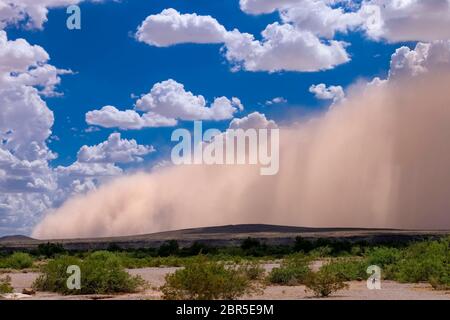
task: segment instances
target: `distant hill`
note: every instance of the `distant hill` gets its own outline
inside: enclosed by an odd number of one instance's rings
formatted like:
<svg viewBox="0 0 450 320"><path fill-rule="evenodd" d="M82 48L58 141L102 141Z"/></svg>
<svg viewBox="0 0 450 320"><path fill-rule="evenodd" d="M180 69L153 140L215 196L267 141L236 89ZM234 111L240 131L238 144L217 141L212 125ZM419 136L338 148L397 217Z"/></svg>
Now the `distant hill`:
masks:
<svg viewBox="0 0 450 320"><path fill-rule="evenodd" d="M25 241L36 240L32 238L22 235L7 235L9 236L0 237L0 242L7 241Z"/></svg>
<svg viewBox="0 0 450 320"><path fill-rule="evenodd" d="M12 250L27 249L35 249L39 244L49 242L60 243L68 250L97 250L106 249L112 245L125 249L150 248L155 248L169 240L176 240L181 247L187 247L196 242L211 246L239 246L243 240L249 237L270 245L292 245L298 236L311 240L327 238L327 239L353 241L366 241L372 243L379 243L397 241L403 242L431 237L438 237L450 234L450 231L410 230L380 229L348 228L316 228L255 224L242 224L240 225L231 225L195 228L162 232L149 234L112 237L77 239L63 239L39 240L19 235L0 238L0 249Z"/></svg>
<svg viewBox="0 0 450 320"><path fill-rule="evenodd" d="M378 230L392 230L390 229L376 229L354 228L316 228L308 227L286 226L273 225L259 224L242 224L238 225L231 225L219 226L207 227L188 229L184 229L174 232L182 232L192 234L203 234L226 233L236 234L243 233L258 233L262 232L289 233L322 232L349 231Z"/></svg>

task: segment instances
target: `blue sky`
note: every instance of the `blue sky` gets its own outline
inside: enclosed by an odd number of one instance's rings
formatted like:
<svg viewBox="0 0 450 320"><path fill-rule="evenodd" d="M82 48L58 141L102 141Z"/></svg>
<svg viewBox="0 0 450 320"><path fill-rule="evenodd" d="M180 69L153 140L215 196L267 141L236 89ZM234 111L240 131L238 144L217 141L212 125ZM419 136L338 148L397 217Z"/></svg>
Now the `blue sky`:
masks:
<svg viewBox="0 0 450 320"><path fill-rule="evenodd" d="M276 0L123 0L119 1L65 0L0 0L0 175L0 233L29 233L42 218L74 195L86 193L118 176L139 170L148 170L167 159L174 144L169 140L173 130L182 127L192 130L192 120L204 120L204 128L213 127L224 131L236 118L248 122L250 113L263 124L269 119L281 126L318 112L326 112L331 105L343 100L352 84L371 81L377 77L387 81L396 74L412 75L427 69L429 43L450 39L450 2L417 0L399 3L386 0L342 1L316 0L285 0L282 5ZM69 30L66 26L68 3L81 7L81 30ZM275 98L283 98L281 103L266 103ZM434 50L447 50L441 42ZM133 117L133 123L124 124L126 117ZM426 43L416 48L418 42Z"/></svg>
<svg viewBox="0 0 450 320"><path fill-rule="evenodd" d="M255 110L278 122L289 121L293 114L304 115L310 110L315 110L330 104L316 99L307 89L313 84L322 83L333 85L348 86L358 79L370 79L376 76L385 78L389 69L390 57L398 46L369 40L360 31L336 37L350 43L348 50L352 60L331 70L307 73L297 72L231 72L229 64L219 52L221 44L181 44L165 48L152 47L134 40L134 33L142 21L150 14L156 14L167 8L174 8L181 12L213 16L228 29L238 28L241 32L248 32L258 36L267 24L279 20L276 14L250 16L240 10L238 1L223 0L213 1L149 1L129 0L118 3L110 2L100 4L84 3L80 5L82 13L82 30L69 30L65 27L67 16L65 7L51 10L44 30L29 30L13 27L7 29L10 39L25 38L28 42L42 46L50 55L52 64L58 67L73 70L76 74L64 76L59 89L65 96L48 99L48 104L55 115L53 134L60 140L50 142L51 148L60 155L52 165L68 165L75 161L77 152L82 145L93 145L104 141L114 129L105 129L89 133L83 132L88 126L85 121L85 113L108 104L124 109L132 108L135 99L131 98L131 94L141 95L148 92L155 83L171 78L185 85L186 89L196 94L202 94L208 101L220 96L235 96L240 98L246 108L240 117ZM153 145L161 151L148 157L149 162L153 162L165 157L173 128L150 128L141 130L122 131L122 137L135 139L140 143ZM263 102L279 96L286 98L288 102L282 105L265 106ZM212 127L225 128L229 121L211 123ZM192 128L191 122L183 122L182 126Z"/></svg>

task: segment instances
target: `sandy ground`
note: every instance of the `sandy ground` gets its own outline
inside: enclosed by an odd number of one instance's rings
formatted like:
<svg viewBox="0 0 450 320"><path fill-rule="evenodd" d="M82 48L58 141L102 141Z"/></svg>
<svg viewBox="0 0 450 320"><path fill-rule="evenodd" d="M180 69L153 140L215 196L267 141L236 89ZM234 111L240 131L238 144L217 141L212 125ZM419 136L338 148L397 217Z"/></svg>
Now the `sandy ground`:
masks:
<svg viewBox="0 0 450 320"><path fill-rule="evenodd" d="M354 281L349 283L349 288L336 293L327 299L375 300L379 299L408 300L450 300L450 292L433 290L429 284L402 284L391 281L383 281L381 290L368 290L365 281L358 282ZM63 296L53 293L39 292L33 296L23 296L19 299L35 299L39 300L46 299L63 299L67 300L92 299L160 299L162 295L157 288L164 284L164 278L166 274L173 272L178 268L167 267L162 268L145 268L128 270L130 274L142 276L146 281L150 283L150 287L143 292L135 294L130 294L110 296ZM267 286L261 295L245 296L241 299L286 299L290 300L303 299L312 299L311 293L305 291L305 286ZM38 273L30 272L28 273L9 273L15 292L21 293L23 289L31 286ZM277 265L275 264L267 264L264 268L268 271Z"/></svg>

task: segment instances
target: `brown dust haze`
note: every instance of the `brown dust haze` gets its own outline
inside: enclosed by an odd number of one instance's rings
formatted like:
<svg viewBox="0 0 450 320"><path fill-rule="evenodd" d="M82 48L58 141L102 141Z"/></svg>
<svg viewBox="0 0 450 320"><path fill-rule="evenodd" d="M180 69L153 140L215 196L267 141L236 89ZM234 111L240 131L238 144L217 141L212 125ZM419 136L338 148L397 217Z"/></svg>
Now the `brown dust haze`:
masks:
<svg viewBox="0 0 450 320"><path fill-rule="evenodd" d="M377 85L355 87L343 103L322 114L293 125L280 128L280 172L273 176L260 176L258 166L209 166L205 165L169 167L152 173L139 173L118 178L85 195L74 197L46 216L34 229L33 236L39 238L93 237L140 234L175 229L215 225L255 223L319 227L368 227L423 229L450 229L450 74L428 75L409 79L400 79Z"/></svg>

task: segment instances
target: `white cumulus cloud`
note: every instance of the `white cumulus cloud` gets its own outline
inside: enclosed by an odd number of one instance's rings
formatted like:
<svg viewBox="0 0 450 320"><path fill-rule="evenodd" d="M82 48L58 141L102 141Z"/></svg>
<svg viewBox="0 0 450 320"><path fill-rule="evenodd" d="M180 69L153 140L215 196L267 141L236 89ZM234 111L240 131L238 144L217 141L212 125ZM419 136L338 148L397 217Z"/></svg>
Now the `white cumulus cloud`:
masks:
<svg viewBox="0 0 450 320"><path fill-rule="evenodd" d="M149 93L141 96L135 103L135 110L130 109L122 111L113 106L105 106L99 110L93 110L86 113L86 122L91 125L95 125L108 128L132 129L136 130L149 127L153 127L176 126L179 120L191 121L192 120L206 120L217 121L231 119L236 112L243 110L242 102L236 97L229 98L225 97L219 97L214 99L212 103L208 105L206 99L201 95L195 95L191 92L186 90L183 84L177 82L174 80L170 79L155 84L152 88Z"/></svg>
<svg viewBox="0 0 450 320"><path fill-rule="evenodd" d="M422 73L430 71L440 72L439 70L448 70L450 67L450 41L434 41L430 43L417 43L414 49L412 50L408 47L404 46L397 49L391 58L389 77L391 79L407 76L415 76Z"/></svg>
<svg viewBox="0 0 450 320"><path fill-rule="evenodd" d="M240 0L240 6L241 10L249 14L255 14L253 15L271 13L279 9L287 8L293 5L297 4L303 0Z"/></svg>
<svg viewBox="0 0 450 320"><path fill-rule="evenodd" d="M364 2L359 12L365 18L363 26L370 37L376 40L385 39L391 42L412 41L423 41L446 40L450 39L450 0L400 0L396 1L388 0L371 0Z"/></svg>
<svg viewBox="0 0 450 320"><path fill-rule="evenodd" d="M326 100L332 100L334 104L339 102L343 100L345 98L345 94L343 88L340 86L334 86L332 85L327 87L324 83L320 83L322 84L312 85L309 89L309 91L314 94L317 99Z"/></svg>
<svg viewBox="0 0 450 320"><path fill-rule="evenodd" d="M139 41L152 45L160 47L168 46L180 43L222 43L226 34L225 28L215 19L210 16L203 16L195 14L181 14L174 9L170 8L164 10L158 14L148 16L139 27L136 36Z"/></svg>
<svg viewBox="0 0 450 320"><path fill-rule="evenodd" d="M106 141L94 146L82 146L79 151L77 156L79 162L88 163L127 163L143 161L142 155L143 156L155 151L153 146L140 145L133 139L130 140L122 139L120 133L112 133Z"/></svg>
<svg viewBox="0 0 450 320"><path fill-rule="evenodd" d="M224 43L225 57L234 65L234 69L243 68L249 71L314 71L330 69L338 65L348 62L350 58L345 48L347 44L341 41L323 40L309 30L300 29L289 23L274 23L267 26L261 33L262 39L257 41L252 34L242 33L236 29L228 31L215 19L209 16L200 16L196 14L182 14L173 9L167 9L158 14L149 16L138 29L136 36L139 41L158 47L167 46L183 43Z"/></svg>
<svg viewBox="0 0 450 320"><path fill-rule="evenodd" d="M183 120L223 120L232 118L234 113L243 108L239 99L234 97L231 100L225 97L221 97L214 99L213 103L208 108L205 98L201 95L194 95L191 91L186 91L184 85L174 80L170 79L154 85L149 93L140 98L136 103L136 109L147 112L152 112L160 115L164 117Z"/></svg>
<svg viewBox="0 0 450 320"><path fill-rule="evenodd" d="M250 129L272 129L277 128L277 124L272 120L268 120L265 115L258 112L253 112L244 117L240 118L236 118L231 121L229 127L231 129L241 129L245 130Z"/></svg>
<svg viewBox="0 0 450 320"><path fill-rule="evenodd" d="M267 100L265 103L265 105L269 105L282 104L287 103L287 99L286 99L283 97L276 97L270 100Z"/></svg>
<svg viewBox="0 0 450 320"><path fill-rule="evenodd" d="M141 115L134 110L128 110L122 111L113 106L105 106L98 110L93 110L86 113L86 122L91 125L95 125L107 128L118 128L126 130L136 130L144 128L174 126L177 124L177 120L163 117L153 113L146 113Z"/></svg>
<svg viewBox="0 0 450 320"><path fill-rule="evenodd" d="M338 65L348 62L350 58L346 50L347 43L340 41L324 41L320 39L311 32L297 29L292 24L280 24L277 22L267 26L262 33L262 40L255 40L254 36L246 33L242 34L236 30L228 34L225 46L227 50L225 54L228 60L237 66L249 71L266 71L270 72L283 71L297 71L310 72L331 69Z"/></svg>
<svg viewBox="0 0 450 320"><path fill-rule="evenodd" d="M302 30L307 30L321 37L332 38L336 32L346 33L350 30L363 30L369 38L376 41L385 40L391 42L414 41L425 41L446 40L450 39L450 0L367 0L363 1L337 0L240 0L240 9L249 14L263 14L277 11L282 21L286 23L290 23Z"/></svg>

